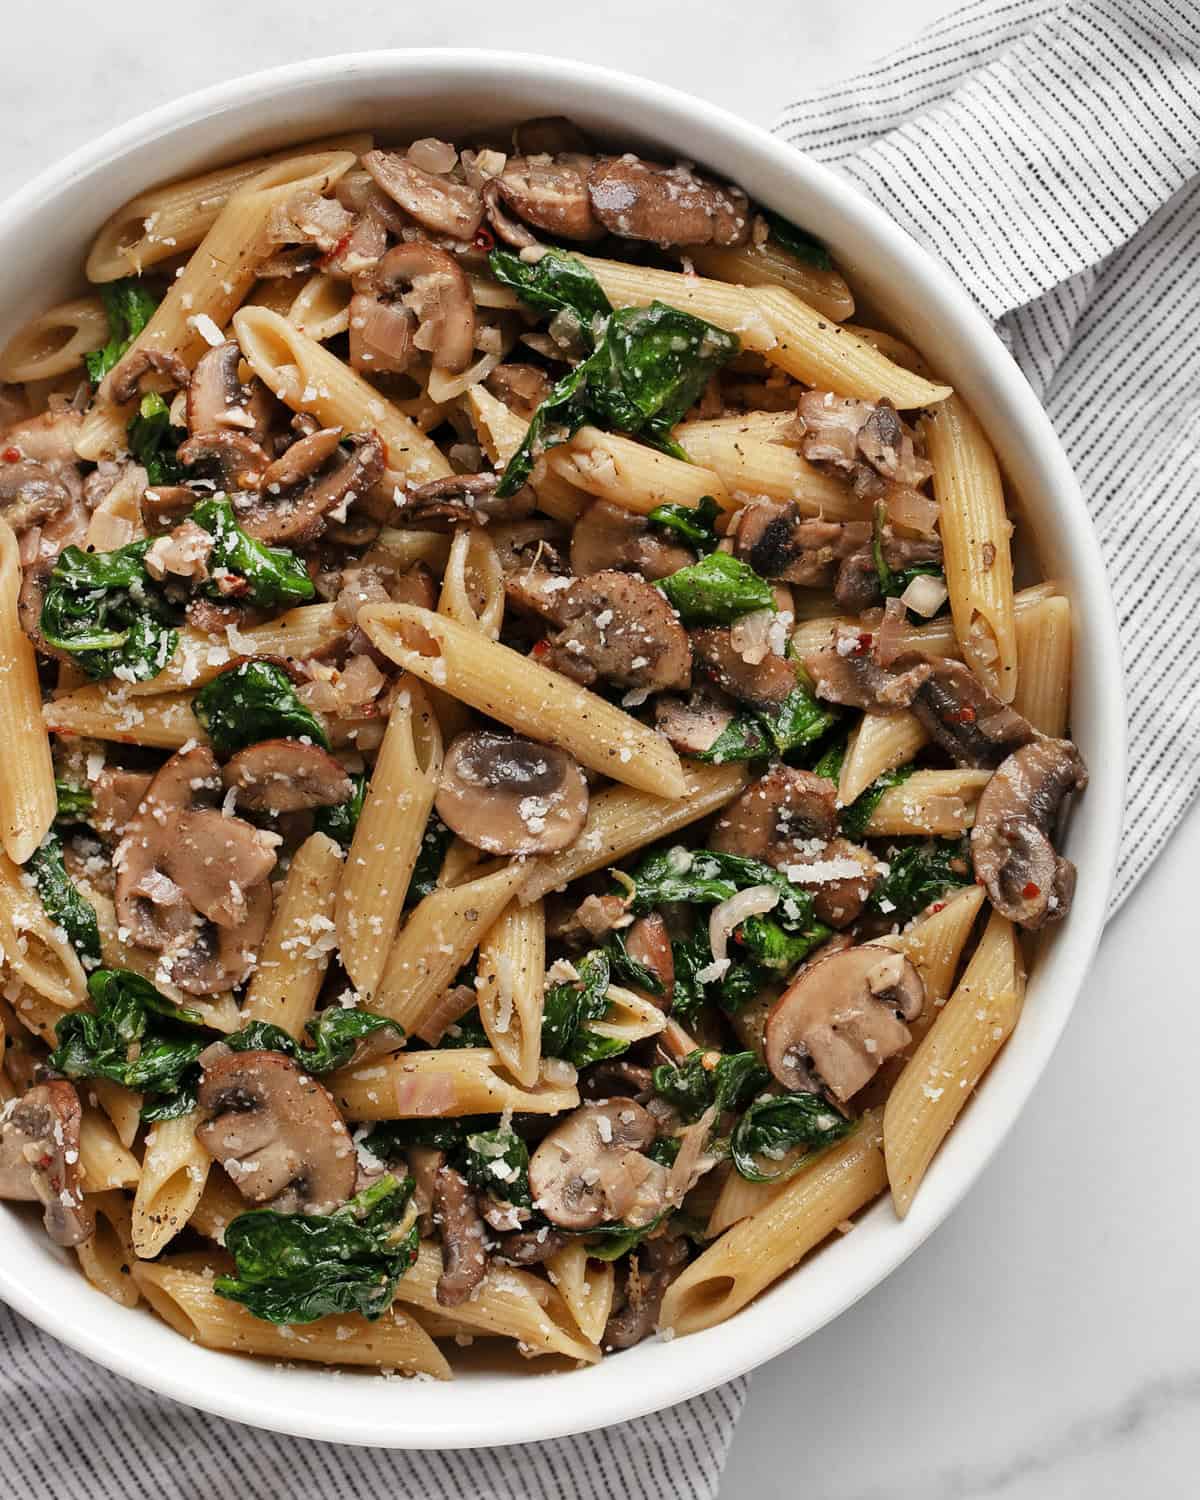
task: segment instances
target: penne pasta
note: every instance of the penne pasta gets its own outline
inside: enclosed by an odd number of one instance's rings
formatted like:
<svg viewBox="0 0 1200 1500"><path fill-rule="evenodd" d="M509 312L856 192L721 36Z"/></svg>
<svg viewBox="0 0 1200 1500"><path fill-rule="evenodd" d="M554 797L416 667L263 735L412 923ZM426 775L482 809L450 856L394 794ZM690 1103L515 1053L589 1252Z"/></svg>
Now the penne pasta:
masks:
<svg viewBox="0 0 1200 1500"><path fill-rule="evenodd" d="M95 1214L95 1231L90 1238L74 1248L84 1275L99 1291L124 1307L135 1307L139 1300L139 1289L132 1272L136 1261L132 1243L130 1202L124 1192L114 1191L87 1194L86 1204Z"/></svg>
<svg viewBox="0 0 1200 1500"><path fill-rule="evenodd" d="M135 1142L141 1123L140 1112L144 1096L104 1078L95 1078L88 1081L88 1091L95 1096L101 1108L108 1117L122 1147L131 1148Z"/></svg>
<svg viewBox="0 0 1200 1500"><path fill-rule="evenodd" d="M39 999L59 1011L75 1009L86 1004L86 978L78 956L65 930L48 916L30 878L5 855L0 854L0 959L7 975L18 980L28 993L27 1000Z"/></svg>
<svg viewBox="0 0 1200 1500"><path fill-rule="evenodd" d="M882 1122L888 1178L897 1215L904 1218L939 1146L1016 1024L1025 993L1024 963L1013 924L994 912L960 982L920 1043L889 1096Z"/></svg>
<svg viewBox="0 0 1200 1500"><path fill-rule="evenodd" d="M820 268L801 261L771 238L764 243L725 248L709 245L688 247L687 257L700 275L746 287L776 286L793 293L825 318L840 322L852 316L855 309L853 296L845 280L836 270Z"/></svg>
<svg viewBox="0 0 1200 1500"><path fill-rule="evenodd" d="M973 825L976 802L992 773L988 771L960 768L952 770L917 770L903 783L884 792L866 824L866 834L871 837L932 835L951 836L960 834Z"/></svg>
<svg viewBox="0 0 1200 1500"><path fill-rule="evenodd" d="M891 715L865 713L848 737L838 787L838 804L848 807L880 776L909 762L928 741L926 732L914 714L904 711Z"/></svg>
<svg viewBox="0 0 1200 1500"><path fill-rule="evenodd" d="M0 778L0 840L9 859L21 866L32 856L53 822L57 805L50 748L41 714L41 695L34 649L18 621L18 600L22 577L17 539L9 525L0 517L0 743L4 746L6 758L5 774Z"/></svg>
<svg viewBox="0 0 1200 1500"><path fill-rule="evenodd" d="M463 394L462 403L475 428L477 436L490 462L498 468L504 467L516 452L525 436L528 424L482 386L476 384ZM568 525L576 520L587 504L586 496L560 475L543 464L536 464L530 480L540 510Z"/></svg>
<svg viewBox="0 0 1200 1500"><path fill-rule="evenodd" d="M195 1128L200 1118L199 1111L193 1110L187 1114L154 1124L147 1133L143 1161L132 1210L132 1242L136 1255L143 1260L154 1259L187 1224L202 1194L212 1160L195 1136Z"/></svg>
<svg viewBox="0 0 1200 1500"><path fill-rule="evenodd" d="M786 1183L780 1192L747 1218L741 1220L690 1264L666 1290L658 1325L681 1335L711 1327L732 1315L780 1277L881 1192L887 1185L878 1115L867 1114L854 1132L824 1151Z"/></svg>
<svg viewBox="0 0 1200 1500"><path fill-rule="evenodd" d="M112 690L100 682L75 689L45 703L43 710L44 723L51 733L71 735L174 751L190 742L207 743L207 735L192 710L190 692L174 692L142 697L131 696L126 685Z"/></svg>
<svg viewBox="0 0 1200 1500"><path fill-rule="evenodd" d="M59 304L23 325L0 351L0 382L38 381L55 379L78 369L82 364L86 354L102 347L108 339L108 319L100 297L84 297Z"/></svg>
<svg viewBox="0 0 1200 1500"><path fill-rule="evenodd" d="M536 1084L541 1056L541 1034L545 972L545 916L541 900L524 905L511 901L479 943L476 986L480 1016L487 1038L503 1065L524 1088L531 1088Z"/></svg>
<svg viewBox="0 0 1200 1500"><path fill-rule="evenodd" d="M1071 607L1068 600L1061 596L1040 601L1030 609L1018 612L1015 617L1016 644L1019 674L1012 705L1041 732L1055 738L1062 737L1067 729L1072 649Z"/></svg>
<svg viewBox="0 0 1200 1500"><path fill-rule="evenodd" d="M665 504L695 507L708 495L724 508L733 506L719 474L697 462L686 462L623 436L584 425L568 443L552 450L546 459L549 469L582 491L644 515Z"/></svg>
<svg viewBox="0 0 1200 1500"><path fill-rule="evenodd" d="M609 1009L604 1018L590 1022L589 1027L596 1035L625 1042L628 1046L663 1032L668 1020L662 1009L649 998L617 985L610 985L607 994Z"/></svg>
<svg viewBox="0 0 1200 1500"><path fill-rule="evenodd" d="M505 594L503 569L495 546L485 531L477 527L463 526L456 529L449 551L438 608L439 613L494 640L499 637L505 609Z"/></svg>
<svg viewBox="0 0 1200 1500"><path fill-rule="evenodd" d="M232 1221L247 1210L247 1202L220 1165L214 1162L208 1174L203 1191L189 1219L189 1228L223 1247L225 1230Z"/></svg>
<svg viewBox="0 0 1200 1500"><path fill-rule="evenodd" d="M395 700L347 858L336 901L335 919L341 962L361 995L381 1000L380 987L437 787L442 763L442 736L423 689L411 680Z"/></svg>
<svg viewBox="0 0 1200 1500"><path fill-rule="evenodd" d="M613 1306L615 1287L615 1274L613 1264L589 1258L586 1246L576 1239L547 1259L546 1268L549 1279L560 1295L583 1338L592 1344L600 1345Z"/></svg>
<svg viewBox="0 0 1200 1500"><path fill-rule="evenodd" d="M141 1171L137 1158L122 1144L112 1123L104 1112L85 1106L81 1120L79 1158L85 1193L96 1193L136 1187L140 1179Z"/></svg>
<svg viewBox="0 0 1200 1500"><path fill-rule="evenodd" d="M376 647L397 664L481 712L534 739L561 746L584 765L631 786L665 796L683 796L687 786L677 757L664 738L595 694L501 643L482 640L477 632L415 605L368 605L359 612L358 623Z"/></svg>
<svg viewBox="0 0 1200 1500"><path fill-rule="evenodd" d="M535 1114L553 1114L574 1108L579 1102L574 1069L557 1059L541 1061L535 1085L525 1088L508 1075L497 1053L489 1048L459 1048L397 1054L333 1073L327 1083L339 1106L351 1120L380 1120L414 1118L444 1118L511 1110Z"/></svg>
<svg viewBox="0 0 1200 1500"><path fill-rule="evenodd" d="M933 486L941 511L940 526L954 630L966 662L985 685L1006 703L1013 700L1018 680L1010 539L1012 527L1007 516L999 467L985 433L966 405L956 396L927 418L923 425L928 455L934 469Z"/></svg>
<svg viewBox="0 0 1200 1500"><path fill-rule="evenodd" d="M320 272L310 277L286 309L286 320L308 337L322 343L349 330L349 309L352 287L350 283Z"/></svg>

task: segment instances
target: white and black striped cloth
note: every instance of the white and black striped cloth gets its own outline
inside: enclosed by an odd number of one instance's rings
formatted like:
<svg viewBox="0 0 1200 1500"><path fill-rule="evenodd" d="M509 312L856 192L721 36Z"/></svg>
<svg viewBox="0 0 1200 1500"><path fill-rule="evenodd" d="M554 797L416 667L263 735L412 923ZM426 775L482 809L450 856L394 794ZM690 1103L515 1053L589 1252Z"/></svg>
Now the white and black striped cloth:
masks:
<svg viewBox="0 0 1200 1500"><path fill-rule="evenodd" d="M1200 778L1200 408L1200 19L1195 0L978 0L928 32L914 46L851 82L787 110L777 129L794 144L837 166L952 268L991 317L1047 407L1078 471L1109 562L1119 607L1130 701L1132 749L1127 832L1115 901L1127 895L1177 823ZM606 1432L514 1449L409 1454L308 1442L238 1427L162 1400L92 1365L0 1306L0 1471L12 1500L60 1500L65 1491L95 1500L187 1500L217 1492L258 1500L347 1500L378 1493L404 1500L641 1500L710 1500L749 1385L745 1378L685 1404Z"/></svg>

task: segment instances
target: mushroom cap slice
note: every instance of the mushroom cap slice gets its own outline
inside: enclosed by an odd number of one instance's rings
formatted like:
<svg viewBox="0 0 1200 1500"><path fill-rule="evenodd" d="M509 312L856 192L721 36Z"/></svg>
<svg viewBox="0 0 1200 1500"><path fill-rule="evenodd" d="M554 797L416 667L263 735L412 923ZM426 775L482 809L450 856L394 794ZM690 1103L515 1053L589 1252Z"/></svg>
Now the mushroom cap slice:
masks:
<svg viewBox="0 0 1200 1500"><path fill-rule="evenodd" d="M247 893L267 880L276 862L278 838L239 818L226 816L220 810L205 808L177 813L163 829L168 838L158 861L162 873L179 888L195 910L220 927L238 928L247 917Z"/></svg>
<svg viewBox="0 0 1200 1500"><path fill-rule="evenodd" d="M744 243L750 234L751 220L747 196L737 188L725 187L681 165L668 166L627 155L601 158L592 168L588 179L592 210L603 227L626 238L648 240L663 245L715 245L728 247Z"/></svg>
<svg viewBox="0 0 1200 1500"><path fill-rule="evenodd" d="M468 843L494 854L524 854L554 852L570 845L584 826L589 801L587 784L579 765L565 751L513 736L482 730L457 735L446 753L435 807L443 822Z"/></svg>
<svg viewBox="0 0 1200 1500"><path fill-rule="evenodd" d="M813 1069L822 1085L838 1102L845 1102L865 1086L883 1062L906 1047L912 1037L903 1022L918 1016L924 1002L924 986L918 971L904 955L878 945L868 944L847 948L805 966L777 1002L768 1017L764 1033L765 1060L776 1080L791 1091L814 1091Z"/></svg>
<svg viewBox="0 0 1200 1500"><path fill-rule="evenodd" d="M201 1057L203 1071L197 1102L208 1118L195 1129L198 1140L224 1168L244 1197L257 1204L269 1203L279 1212L327 1213L353 1196L357 1174L357 1156L346 1126L328 1091L290 1058L270 1050L235 1052L218 1043Z"/></svg>
<svg viewBox="0 0 1200 1500"><path fill-rule="evenodd" d="M270 465L270 457L258 442L246 433L223 429L216 429L189 437L177 450L179 463L188 467L196 467L230 493L257 489Z"/></svg>
<svg viewBox="0 0 1200 1500"><path fill-rule="evenodd" d="M606 570L635 571L653 583L695 563L695 553L683 544L670 541L655 532L644 517L605 500L597 500L581 514L573 530L570 549L571 570L581 578Z"/></svg>
<svg viewBox="0 0 1200 1500"><path fill-rule="evenodd" d="M551 159L542 154L510 157L496 183L498 193L521 220L557 237L575 241L588 241L602 238L606 230L593 213L587 180L595 158L580 153L566 152Z"/></svg>
<svg viewBox="0 0 1200 1500"><path fill-rule="evenodd" d="M687 634L663 593L637 576L607 569L576 581L564 595L558 615L561 625L546 663L587 687L599 677L626 688L654 691L689 688L691 679L691 655Z"/></svg>
<svg viewBox="0 0 1200 1500"><path fill-rule="evenodd" d="M906 658L903 671L893 672L881 666L872 653L873 636L871 632L839 629L828 647L805 656L803 664L814 684L816 696L824 700L881 714L893 713L909 707L932 672L931 661L915 654Z"/></svg>
<svg viewBox="0 0 1200 1500"><path fill-rule="evenodd" d="M77 1246L93 1234L95 1213L86 1205L81 1182L80 1151L81 1106L74 1084L64 1081L54 1081L34 1086L6 1109L0 1122L0 1198L21 1201L38 1201L43 1204L45 1229L54 1242L65 1247Z"/></svg>
<svg viewBox="0 0 1200 1500"><path fill-rule="evenodd" d="M338 760L319 746L287 738L261 741L235 753L222 769L224 786L235 788L239 805L258 811L293 812L309 808L334 806L346 801L353 791L350 779Z"/></svg>
<svg viewBox="0 0 1200 1500"><path fill-rule="evenodd" d="M362 165L383 192L429 231L467 241L474 239L482 218L483 203L477 190L452 179L425 171L399 152L373 150L363 156Z"/></svg>
<svg viewBox="0 0 1200 1500"><path fill-rule="evenodd" d="M267 932L273 911L273 898L270 884L265 881L246 892L246 912L240 926L228 927L205 921L192 928L189 942L173 949L167 958L171 982L184 993L202 997L240 986L249 976Z"/></svg>
<svg viewBox="0 0 1200 1500"><path fill-rule="evenodd" d="M284 544L292 546L313 540L323 530L327 514L361 497L379 480L384 471L383 445L374 433L349 435L329 453L327 429L310 435L292 446L308 455L327 454L327 461L314 462L301 483L276 495L269 489L271 472L279 473L282 465L293 474L301 468L300 455L291 450L261 475L258 482L259 493L235 508L238 524L253 538L271 545Z"/></svg>
<svg viewBox="0 0 1200 1500"><path fill-rule="evenodd" d="M1071 741L1042 738L1021 747L1003 761L981 793L971 836L971 852L977 879L984 884L993 907L1016 924L1032 930L1063 918L1070 909L1075 886L1075 866L1055 851L1051 836L1066 796L1087 786L1088 773L1077 749Z"/></svg>
<svg viewBox="0 0 1200 1500"><path fill-rule="evenodd" d="M260 443L265 440L270 414L270 399L265 387L256 378L243 385L239 375L241 352L236 340L228 340L204 353L192 373L187 388L187 424L192 436L224 429L244 431Z"/></svg>
<svg viewBox="0 0 1200 1500"><path fill-rule="evenodd" d="M997 768L1013 751L1035 739L1036 730L1020 713L993 695L964 663L945 658L928 658L914 652L897 658L892 668L900 673L914 667L928 667L930 671L913 698L911 708L933 740L959 765Z"/></svg>
<svg viewBox="0 0 1200 1500"><path fill-rule="evenodd" d="M577 1231L591 1229L605 1222L620 1220L634 1227L649 1223L666 1204L668 1171L641 1153L654 1140L657 1128L651 1115L631 1098L619 1097L580 1106L542 1140L529 1161L529 1182L535 1205L558 1227Z"/></svg>
<svg viewBox="0 0 1200 1500"><path fill-rule="evenodd" d="M691 643L701 675L733 698L752 707L768 709L782 704L796 688L797 682L795 667L782 657L771 652L754 664L741 656L733 646L729 626L697 628L691 631Z"/></svg>
<svg viewBox="0 0 1200 1500"><path fill-rule="evenodd" d="M412 285L403 302L416 316L420 325L413 341L417 348L431 352L435 364L452 373L463 373L474 356L476 325L475 303L471 285L458 262L448 252L424 240L411 240L394 247L381 258L371 277L376 291L382 295L397 294L405 283Z"/></svg>
<svg viewBox="0 0 1200 1500"><path fill-rule="evenodd" d="M713 850L765 861L776 867L796 862L809 852L802 847L814 840L828 841L836 835L838 826L835 785L826 778L781 763L773 766L722 812L713 827L708 846Z"/></svg>

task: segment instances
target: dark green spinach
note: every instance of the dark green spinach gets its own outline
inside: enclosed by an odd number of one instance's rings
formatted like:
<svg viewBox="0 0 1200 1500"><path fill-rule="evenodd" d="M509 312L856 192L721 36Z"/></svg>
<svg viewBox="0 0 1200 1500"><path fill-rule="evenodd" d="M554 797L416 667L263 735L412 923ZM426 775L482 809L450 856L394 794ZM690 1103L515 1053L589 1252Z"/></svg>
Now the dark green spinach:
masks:
<svg viewBox="0 0 1200 1500"><path fill-rule="evenodd" d="M39 628L48 645L72 655L89 678L98 679L118 675L129 681L147 680L161 671L177 649L180 612L170 605L146 572L143 558L151 543L145 539L108 552L89 553L71 545L62 551L52 571L43 597Z"/></svg>
<svg viewBox="0 0 1200 1500"><path fill-rule="evenodd" d="M136 412L128 422L127 441L130 453L144 467L150 486L174 485L182 481L184 473L175 453L187 434L183 429L171 426L169 406L159 394L152 392L141 396Z"/></svg>
<svg viewBox="0 0 1200 1500"><path fill-rule="evenodd" d="M49 832L25 866L32 875L43 906L49 919L62 928L82 961L91 966L99 964L101 957L100 934L95 910L83 896L66 870L62 843L55 833Z"/></svg>
<svg viewBox="0 0 1200 1500"><path fill-rule="evenodd" d="M730 1152L734 1166L741 1176L753 1182L783 1181L805 1164L811 1152L822 1149L847 1135L855 1123L844 1118L820 1095L812 1092L762 1097L750 1104L735 1127L730 1140ZM798 1145L808 1148L806 1155L790 1166L774 1172L764 1170L758 1161L761 1156L779 1161Z"/></svg>
<svg viewBox="0 0 1200 1500"><path fill-rule="evenodd" d="M95 804L92 793L85 787L78 786L57 778L55 782L57 805L55 819L56 825L65 826L87 822Z"/></svg>
<svg viewBox="0 0 1200 1500"><path fill-rule="evenodd" d="M889 866L888 872L874 888L868 906L897 923L906 922L944 895L947 890L972 883L974 876L968 840L965 836L959 839L935 839L889 848L885 856Z"/></svg>
<svg viewBox="0 0 1200 1500"><path fill-rule="evenodd" d="M548 987L544 997L542 1032L542 1052L544 1056L562 1057L579 1067L625 1052L629 1044L625 1041L597 1034L588 1023L605 1019L609 1009L607 993L611 980L610 962L606 954L598 948L586 954L576 965L577 981L568 981Z"/></svg>
<svg viewBox="0 0 1200 1500"><path fill-rule="evenodd" d="M678 1110L686 1122L695 1121L715 1104L718 1117L726 1111L739 1109L770 1081L770 1074L751 1051L723 1054L698 1048L677 1065L660 1065L653 1070L655 1092Z"/></svg>
<svg viewBox="0 0 1200 1500"><path fill-rule="evenodd" d="M743 561L724 551L711 553L693 565L679 570L657 584L677 611L685 626L725 625L752 611L776 608L771 585Z"/></svg>
<svg viewBox="0 0 1200 1500"><path fill-rule="evenodd" d="M137 278L127 277L105 284L100 291L108 322L109 338L103 347L85 355L85 362L90 381L95 385L120 361L133 341L143 330L158 306L158 300Z"/></svg>
<svg viewBox="0 0 1200 1500"><path fill-rule="evenodd" d="M496 1128L467 1134L460 1160L460 1169L470 1184L478 1190L487 1192L498 1200L524 1208L532 1207L532 1196L528 1178L529 1150L524 1140L510 1129Z"/></svg>
<svg viewBox="0 0 1200 1500"><path fill-rule="evenodd" d="M721 512L712 496L703 496L695 507L679 504L665 504L657 507L649 513L648 519L652 524L675 532L702 554L714 551L719 541L715 524Z"/></svg>
<svg viewBox="0 0 1200 1500"><path fill-rule="evenodd" d="M349 849L361 813L368 785L368 779L365 772L351 774L350 778L353 790L350 797L335 806L317 808L314 817L314 829L335 840L344 849Z"/></svg>
<svg viewBox="0 0 1200 1500"><path fill-rule="evenodd" d="M248 584L248 591L238 597L242 602L264 608L287 608L315 598L315 587L301 559L289 549L268 546L247 534L237 525L232 505L227 496L217 494L202 501L192 510L191 519L213 537L214 545L207 564L210 576L220 572L234 575ZM205 585L205 592L217 599L224 598L215 580Z"/></svg>
<svg viewBox="0 0 1200 1500"><path fill-rule="evenodd" d="M818 269L833 270L833 263L828 251L822 242L781 215L764 209L763 216L775 241L784 249L801 261Z"/></svg>
<svg viewBox="0 0 1200 1500"><path fill-rule="evenodd" d="M235 1051L265 1050L281 1052L300 1064L308 1073L320 1076L345 1066L351 1061L359 1041L387 1029L398 1044L404 1038L403 1028L391 1019L352 1007L335 1005L324 1008L305 1023L306 1040L301 1044L280 1027L264 1021L254 1021L221 1039Z"/></svg>
<svg viewBox="0 0 1200 1500"><path fill-rule="evenodd" d="M284 737L305 738L328 750L328 736L320 720L301 703L285 669L265 660L245 661L222 672L198 692L191 705L218 755L225 756L264 740Z"/></svg>

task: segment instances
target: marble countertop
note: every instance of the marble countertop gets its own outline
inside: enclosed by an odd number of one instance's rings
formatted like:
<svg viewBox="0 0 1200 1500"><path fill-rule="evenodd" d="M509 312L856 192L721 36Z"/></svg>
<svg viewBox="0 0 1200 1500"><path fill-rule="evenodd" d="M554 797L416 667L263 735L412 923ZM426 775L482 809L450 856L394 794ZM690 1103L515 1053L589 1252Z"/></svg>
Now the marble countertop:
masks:
<svg viewBox="0 0 1200 1500"><path fill-rule="evenodd" d="M1200 1447L1200 1304L1193 1285L1200 1220L1193 1141L1200 1020L1194 964L1181 938L1195 926L1200 819L1194 812L1110 928L1071 1025L1027 1111L966 1203L912 1260L835 1324L757 1372L721 1490L728 1500L787 1500L812 1488L845 1500L961 1500L984 1495L1020 1500L1196 1495ZM505 7L464 0L424 17L392 0L342 0L333 12L270 0L208 0L200 26L194 12L118 1L60 0L54 5L10 8L0 64L0 191L9 190L88 137L176 94L272 63L374 46L470 44L555 53L616 66L689 90L767 125L784 102L869 63L951 8L950 0L854 0L837 7L759 0L735 28L722 0L612 0L604 7Z"/></svg>

